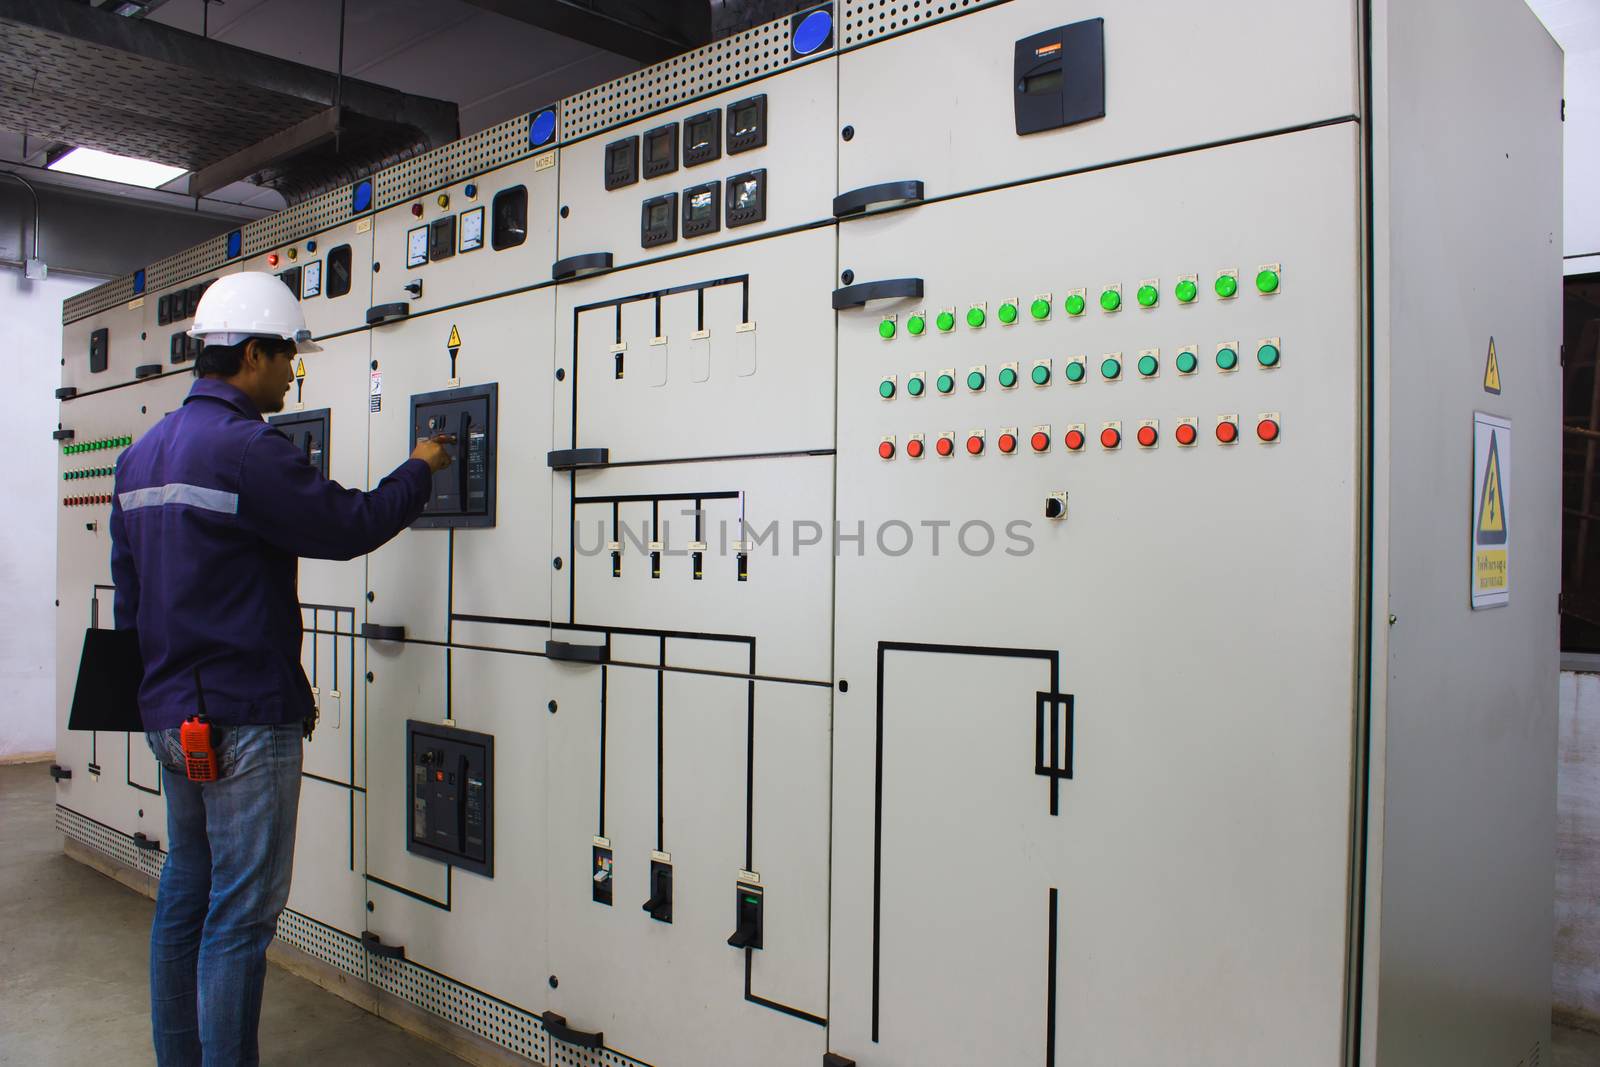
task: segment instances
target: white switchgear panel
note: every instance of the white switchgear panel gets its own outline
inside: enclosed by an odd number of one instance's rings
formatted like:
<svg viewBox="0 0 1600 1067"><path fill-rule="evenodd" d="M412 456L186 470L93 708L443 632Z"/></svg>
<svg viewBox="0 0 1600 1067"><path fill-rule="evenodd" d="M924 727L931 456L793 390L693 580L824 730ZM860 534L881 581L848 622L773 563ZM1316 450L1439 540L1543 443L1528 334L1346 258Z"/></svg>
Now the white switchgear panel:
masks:
<svg viewBox="0 0 1600 1067"><path fill-rule="evenodd" d="M141 738L66 729L82 629L111 624L106 521L116 453L182 400L193 352L178 339L204 283L233 269L271 270L296 289L325 351L306 357L281 421L308 458L345 486L374 486L430 428L463 438L421 521L366 559L301 565L306 671L317 699L285 942L509 1050L548 1064L801 1065L1532 1064L1548 1046L1553 769L1559 52L1520 2L1494 2L1465 23L1444 3L1144 4L1135 12L1032 0L937 5L849 2L816 6L447 146L68 301L63 336L58 824L80 842L156 870L165 831L158 775ZM1507 606L1477 612L1459 587L1474 541L1473 413L1511 421L1518 441ZM1491 336L1504 387L1481 383Z"/></svg>

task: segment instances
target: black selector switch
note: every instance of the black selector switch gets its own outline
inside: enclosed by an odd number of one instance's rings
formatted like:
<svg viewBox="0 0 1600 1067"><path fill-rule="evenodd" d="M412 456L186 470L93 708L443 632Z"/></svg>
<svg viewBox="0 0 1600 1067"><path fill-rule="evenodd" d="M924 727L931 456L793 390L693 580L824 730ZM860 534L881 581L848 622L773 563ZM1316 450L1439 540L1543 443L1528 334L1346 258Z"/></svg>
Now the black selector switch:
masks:
<svg viewBox="0 0 1600 1067"><path fill-rule="evenodd" d="M1069 126L1105 116L1104 20L1095 18L1059 27L1018 40L1015 45L1014 78L1015 125L1018 136Z"/></svg>
<svg viewBox="0 0 1600 1067"><path fill-rule="evenodd" d="M679 129L678 123L671 123L646 131L643 136L643 176L647 179L678 171Z"/></svg>
<svg viewBox="0 0 1600 1067"><path fill-rule="evenodd" d="M493 877L493 808L492 804L493 738L489 735L414 720L406 722L410 788L408 792L408 850L489 877Z"/></svg>
<svg viewBox="0 0 1600 1067"><path fill-rule="evenodd" d="M721 194L722 186L720 181L713 181L684 190L682 209L682 233L685 238L700 236L720 231L722 225Z"/></svg>
<svg viewBox="0 0 1600 1067"><path fill-rule="evenodd" d="M613 850L596 842L592 851L592 901L609 907L613 905L614 890L613 879L614 871Z"/></svg>
<svg viewBox="0 0 1600 1067"><path fill-rule="evenodd" d="M612 190L636 183L639 177L639 158L640 140L638 136L631 136L607 145L605 149L604 166L604 181L606 190Z"/></svg>
<svg viewBox="0 0 1600 1067"><path fill-rule="evenodd" d="M416 395L411 398L412 442L417 443L442 434L455 439L445 446L452 459L451 465L433 475L432 490L421 516L412 524L416 528L487 527L495 525L497 384L490 384Z"/></svg>
<svg viewBox="0 0 1600 1067"><path fill-rule="evenodd" d="M686 167L692 167L719 159L723 154L722 135L722 110L713 109L685 118L683 125L683 162Z"/></svg>
<svg viewBox="0 0 1600 1067"><path fill-rule="evenodd" d="M763 949L763 908L764 892L762 888L745 882L738 882L736 888L736 909L737 922L736 929L727 942L730 946L741 949Z"/></svg>
<svg viewBox="0 0 1600 1067"><path fill-rule="evenodd" d="M641 247L649 248L671 243L677 241L678 209L678 194L674 192L648 199L643 203L641 211Z"/></svg>
<svg viewBox="0 0 1600 1067"><path fill-rule="evenodd" d="M727 145L729 154L736 154L765 146L767 142L767 94L760 94L731 103L727 108Z"/></svg>
<svg viewBox="0 0 1600 1067"><path fill-rule="evenodd" d="M642 907L657 922L672 923L672 868L670 863L652 859L650 871L650 898Z"/></svg>
<svg viewBox="0 0 1600 1067"><path fill-rule="evenodd" d="M92 332L89 339L88 361L90 373L99 373L107 371L109 363L109 328L102 328Z"/></svg>
<svg viewBox="0 0 1600 1067"><path fill-rule="evenodd" d="M729 177L726 184L727 223L730 229L765 221L767 217L767 170L758 169Z"/></svg>

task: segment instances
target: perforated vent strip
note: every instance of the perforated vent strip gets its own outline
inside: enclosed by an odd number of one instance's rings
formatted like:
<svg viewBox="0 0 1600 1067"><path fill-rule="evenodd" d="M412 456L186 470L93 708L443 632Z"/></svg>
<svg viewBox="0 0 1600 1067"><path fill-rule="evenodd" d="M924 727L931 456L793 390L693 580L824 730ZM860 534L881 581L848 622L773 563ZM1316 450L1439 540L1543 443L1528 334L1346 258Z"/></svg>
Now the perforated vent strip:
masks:
<svg viewBox="0 0 1600 1067"><path fill-rule="evenodd" d="M352 214L352 188L345 186L248 224L241 229L242 256L251 256L320 232L346 221Z"/></svg>
<svg viewBox="0 0 1600 1067"><path fill-rule="evenodd" d="M63 324L69 324L74 321L109 309L134 299L134 277L129 274L68 298L63 303Z"/></svg>
<svg viewBox="0 0 1600 1067"><path fill-rule="evenodd" d="M840 48L849 48L867 43L881 37L919 27L976 9L1001 3L1006 0L842 0L843 16L840 21Z"/></svg>
<svg viewBox="0 0 1600 1067"><path fill-rule="evenodd" d="M785 18L759 26L570 97L564 105L564 138L570 141L675 105L782 69L791 64L789 20Z"/></svg>
<svg viewBox="0 0 1600 1067"><path fill-rule="evenodd" d="M368 954L358 939L301 914L286 909L280 915L277 926L277 938L338 969L364 980L368 980L367 965Z"/></svg>
<svg viewBox="0 0 1600 1067"><path fill-rule="evenodd" d="M375 178L375 205L381 209L417 195L496 168L533 154L529 141L530 116L525 114L379 172ZM558 140L560 135L558 107Z"/></svg>
<svg viewBox="0 0 1600 1067"><path fill-rule="evenodd" d="M206 272L217 269L226 263L226 235L224 234L152 264L147 270L147 292L157 292Z"/></svg>

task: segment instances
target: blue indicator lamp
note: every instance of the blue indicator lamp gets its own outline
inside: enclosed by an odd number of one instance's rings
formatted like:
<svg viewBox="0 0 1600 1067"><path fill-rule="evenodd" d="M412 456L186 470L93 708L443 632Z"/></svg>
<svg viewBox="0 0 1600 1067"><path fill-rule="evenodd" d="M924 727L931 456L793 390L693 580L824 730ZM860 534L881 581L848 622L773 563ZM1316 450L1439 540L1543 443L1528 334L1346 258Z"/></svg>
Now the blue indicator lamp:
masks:
<svg viewBox="0 0 1600 1067"><path fill-rule="evenodd" d="M352 215L358 215L367 211L372 207L373 195L373 186L370 178L356 183L352 189Z"/></svg>
<svg viewBox="0 0 1600 1067"><path fill-rule="evenodd" d="M795 14L791 19L791 52L794 57L806 56L832 45L834 21L832 4Z"/></svg>
<svg viewBox="0 0 1600 1067"><path fill-rule="evenodd" d="M134 272L133 279L133 291L136 296L145 293L146 283L146 273L144 269L139 269Z"/></svg>
<svg viewBox="0 0 1600 1067"><path fill-rule="evenodd" d="M537 148L542 147L553 140L556 130L556 113L554 107L544 109L534 114L530 121L530 128L529 139L531 147Z"/></svg>
<svg viewBox="0 0 1600 1067"><path fill-rule="evenodd" d="M231 260L239 258L242 251L242 231L236 230L228 233L226 240L226 259Z"/></svg>

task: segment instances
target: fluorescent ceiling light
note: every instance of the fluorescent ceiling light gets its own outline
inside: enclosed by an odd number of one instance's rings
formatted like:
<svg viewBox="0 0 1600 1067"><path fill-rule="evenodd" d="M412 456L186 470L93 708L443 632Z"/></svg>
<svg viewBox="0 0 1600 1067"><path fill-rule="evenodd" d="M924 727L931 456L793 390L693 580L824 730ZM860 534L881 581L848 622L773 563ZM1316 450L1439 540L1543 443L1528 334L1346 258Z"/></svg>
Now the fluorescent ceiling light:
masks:
<svg viewBox="0 0 1600 1067"><path fill-rule="evenodd" d="M70 151L49 165L51 170L154 189L187 172L186 168L170 166L150 161L119 156L93 149L79 147Z"/></svg>

